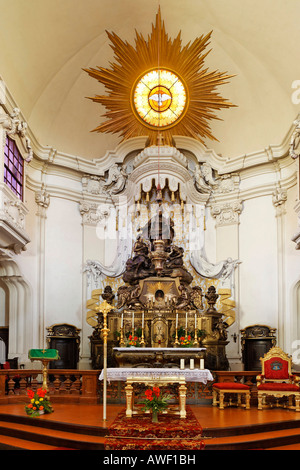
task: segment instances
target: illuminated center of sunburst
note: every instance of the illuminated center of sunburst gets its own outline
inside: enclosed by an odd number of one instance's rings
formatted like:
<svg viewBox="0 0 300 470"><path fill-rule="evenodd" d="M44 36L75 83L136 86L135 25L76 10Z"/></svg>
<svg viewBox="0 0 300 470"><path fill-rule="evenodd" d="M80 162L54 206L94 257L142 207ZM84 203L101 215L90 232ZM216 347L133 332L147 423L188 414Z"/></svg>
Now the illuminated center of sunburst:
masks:
<svg viewBox="0 0 300 470"><path fill-rule="evenodd" d="M134 89L133 98L135 110L140 119L149 126L158 127L165 127L175 125L180 117L182 117L187 103L187 94L184 84L176 74L170 71L162 69L156 69L147 73L139 79Z"/></svg>

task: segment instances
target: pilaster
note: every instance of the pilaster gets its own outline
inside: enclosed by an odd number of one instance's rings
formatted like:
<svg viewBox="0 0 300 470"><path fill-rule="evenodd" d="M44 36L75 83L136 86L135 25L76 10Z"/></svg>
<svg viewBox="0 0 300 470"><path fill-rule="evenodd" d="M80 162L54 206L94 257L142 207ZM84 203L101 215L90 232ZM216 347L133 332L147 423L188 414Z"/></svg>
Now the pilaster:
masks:
<svg viewBox="0 0 300 470"><path fill-rule="evenodd" d="M37 266L37 277L38 281L37 296L37 308L39 315L40 328L39 329L39 335L40 347L46 347L45 330L46 326L45 321L45 271L45 264L46 226L47 212L50 202L50 196L43 185L41 189L35 192L35 201L37 205L37 210L36 214L37 218L37 255L38 259Z"/></svg>

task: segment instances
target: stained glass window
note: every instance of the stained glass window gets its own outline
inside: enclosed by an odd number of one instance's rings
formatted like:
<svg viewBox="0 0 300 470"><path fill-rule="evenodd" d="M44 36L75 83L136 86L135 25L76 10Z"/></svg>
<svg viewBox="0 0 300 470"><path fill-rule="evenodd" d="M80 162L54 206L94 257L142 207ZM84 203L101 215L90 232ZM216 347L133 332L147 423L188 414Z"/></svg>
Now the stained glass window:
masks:
<svg viewBox="0 0 300 470"><path fill-rule="evenodd" d="M166 127L176 123L183 114L187 100L186 90L181 80L172 71L163 70L153 70L145 74L138 82L134 91L134 105L139 117L147 124L156 127Z"/></svg>
<svg viewBox="0 0 300 470"><path fill-rule="evenodd" d="M23 200L23 179L24 165L24 161L16 145L14 140L7 136L4 154L4 181L18 197L19 199Z"/></svg>

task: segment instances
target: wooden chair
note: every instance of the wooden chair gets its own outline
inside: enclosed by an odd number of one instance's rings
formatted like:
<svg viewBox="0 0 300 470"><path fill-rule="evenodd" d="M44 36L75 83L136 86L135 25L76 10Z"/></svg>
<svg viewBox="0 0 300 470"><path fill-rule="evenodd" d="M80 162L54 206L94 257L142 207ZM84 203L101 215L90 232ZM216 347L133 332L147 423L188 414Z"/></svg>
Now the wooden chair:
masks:
<svg viewBox="0 0 300 470"><path fill-rule="evenodd" d="M291 357L278 347L273 347L260 359L262 366L262 373L256 377L257 381L258 409L261 410L268 405L266 399L272 397L276 399L276 406L280 406L279 399L288 398L288 402L284 401L283 406L296 411L300 411L300 389L299 384L300 378L292 373L291 369L292 365L292 361Z"/></svg>

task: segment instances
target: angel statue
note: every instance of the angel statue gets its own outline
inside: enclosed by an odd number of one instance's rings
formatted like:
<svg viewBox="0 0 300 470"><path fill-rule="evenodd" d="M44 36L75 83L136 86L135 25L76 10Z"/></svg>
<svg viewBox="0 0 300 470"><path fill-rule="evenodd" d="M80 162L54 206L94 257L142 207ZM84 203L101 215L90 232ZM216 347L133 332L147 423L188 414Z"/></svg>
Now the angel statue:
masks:
<svg viewBox="0 0 300 470"><path fill-rule="evenodd" d="M127 176L125 169L122 167L120 168L115 162L110 168L108 173L108 177L107 181L103 185L105 189L107 189L110 194L117 194L123 190L125 186L126 182Z"/></svg>
<svg viewBox="0 0 300 470"><path fill-rule="evenodd" d="M289 152L290 156L294 159L298 158L300 153L300 120L295 120L294 122L295 126L296 126L291 139Z"/></svg>

